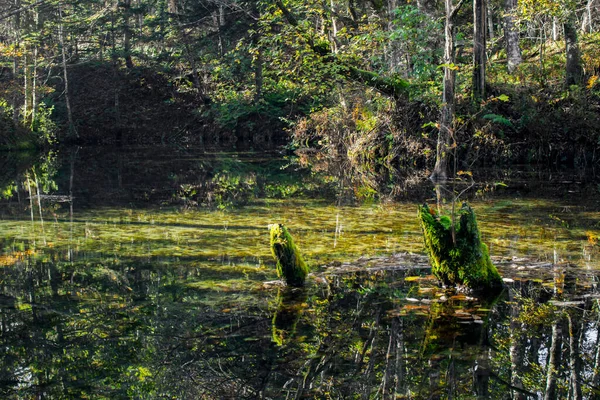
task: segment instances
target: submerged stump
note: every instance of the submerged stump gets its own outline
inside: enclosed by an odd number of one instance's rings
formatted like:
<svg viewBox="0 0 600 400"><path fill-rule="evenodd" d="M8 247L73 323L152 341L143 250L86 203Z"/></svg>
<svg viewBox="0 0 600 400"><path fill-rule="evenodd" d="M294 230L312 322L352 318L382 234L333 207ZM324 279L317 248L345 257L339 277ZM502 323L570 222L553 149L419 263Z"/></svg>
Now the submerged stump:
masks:
<svg viewBox="0 0 600 400"><path fill-rule="evenodd" d="M502 287L502 279L496 268L491 261L488 248L481 240L474 212L467 203L463 203L457 214L457 221L454 227L454 236L453 238L452 220L447 216L438 216L427 204L419 206L418 214L424 236L425 246L431 262L433 274L447 286L454 286L461 285L474 290L479 290L498 287Z"/></svg>
<svg viewBox="0 0 600 400"><path fill-rule="evenodd" d="M270 239L271 251L276 261L277 270L279 277L283 277L288 285L296 287L300 287L304 285L305 279L309 272L309 269L299 252L297 247L294 243L292 238L287 229L281 224L274 224L270 226Z"/></svg>

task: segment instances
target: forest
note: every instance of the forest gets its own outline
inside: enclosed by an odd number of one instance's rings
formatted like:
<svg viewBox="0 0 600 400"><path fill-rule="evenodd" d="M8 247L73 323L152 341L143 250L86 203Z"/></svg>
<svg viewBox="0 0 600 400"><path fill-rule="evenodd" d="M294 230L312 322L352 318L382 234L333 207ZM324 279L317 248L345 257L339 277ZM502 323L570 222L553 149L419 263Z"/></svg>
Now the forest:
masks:
<svg viewBox="0 0 600 400"><path fill-rule="evenodd" d="M182 143L186 145L212 143L258 148L281 144L297 152L307 165L323 169L341 165L354 173L355 184L392 197L388 187L402 188L416 176L447 174L448 159L457 160L455 171L488 166L520 164L586 167L597 163L600 53L599 5L595 0L519 1L402 1L398 0L264 1L207 0L43 1L18 0L2 2L0 88L2 119L0 146L5 149L90 144L120 145Z"/></svg>
<svg viewBox="0 0 600 400"><path fill-rule="evenodd" d="M418 399L580 400L600 398L600 181L596 172L600 159L600 0L0 0L0 399Z"/></svg>

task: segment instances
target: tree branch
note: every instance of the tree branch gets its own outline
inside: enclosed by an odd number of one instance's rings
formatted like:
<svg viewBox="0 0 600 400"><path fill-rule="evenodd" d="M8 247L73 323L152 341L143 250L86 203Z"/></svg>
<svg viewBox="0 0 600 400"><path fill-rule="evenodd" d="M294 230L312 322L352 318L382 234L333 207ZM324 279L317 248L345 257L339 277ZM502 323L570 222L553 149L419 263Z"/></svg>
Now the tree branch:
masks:
<svg viewBox="0 0 600 400"><path fill-rule="evenodd" d="M10 17L14 15L19 14L32 8L34 8L45 3L49 2L49 0L38 0L38 1L29 5L10 11L6 14L0 15L0 21L1 21Z"/></svg>
<svg viewBox="0 0 600 400"><path fill-rule="evenodd" d="M460 0L458 4L453 8L450 14L450 18L454 18L464 3L465 0Z"/></svg>

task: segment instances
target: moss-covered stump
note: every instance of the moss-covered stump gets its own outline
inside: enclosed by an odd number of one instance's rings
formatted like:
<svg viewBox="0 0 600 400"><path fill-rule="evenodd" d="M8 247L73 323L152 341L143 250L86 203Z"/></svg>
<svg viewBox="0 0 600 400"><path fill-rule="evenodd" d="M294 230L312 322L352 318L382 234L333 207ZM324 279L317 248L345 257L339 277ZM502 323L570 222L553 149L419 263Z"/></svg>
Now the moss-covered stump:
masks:
<svg viewBox="0 0 600 400"><path fill-rule="evenodd" d="M418 214L424 236L425 245L431 262L433 274L447 286L461 285L474 290L480 290L502 286L502 280L497 270L491 261L487 246L481 242L480 235L474 212L468 204L464 203L457 214L454 232L455 240L452 236L452 220L447 216L439 216L427 205L419 206Z"/></svg>
<svg viewBox="0 0 600 400"><path fill-rule="evenodd" d="M300 287L304 285L305 279L309 272L309 269L299 252L297 247L294 243L292 238L287 229L281 224L274 224L270 226L270 240L271 250L276 262L277 270L279 277L283 277L288 285L296 287Z"/></svg>

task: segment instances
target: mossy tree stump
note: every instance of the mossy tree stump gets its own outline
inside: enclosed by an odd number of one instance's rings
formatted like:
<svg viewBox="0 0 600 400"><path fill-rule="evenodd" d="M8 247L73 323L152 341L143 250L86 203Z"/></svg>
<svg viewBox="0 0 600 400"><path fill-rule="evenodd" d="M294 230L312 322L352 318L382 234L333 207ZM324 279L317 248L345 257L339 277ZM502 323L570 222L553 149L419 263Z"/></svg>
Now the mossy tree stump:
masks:
<svg viewBox="0 0 600 400"><path fill-rule="evenodd" d="M419 206L418 214L424 236L425 246L431 262L433 274L447 286L461 285L474 290L480 290L502 286L502 280L497 270L491 261L488 248L481 240L474 212L468 204L464 203L457 214L453 238L452 220L447 216L439 216L427 205Z"/></svg>
<svg viewBox="0 0 600 400"><path fill-rule="evenodd" d="M270 226L270 239L271 251L276 261L277 270L279 277L283 277L288 285L296 287L300 287L304 285L305 279L309 272L309 269L299 252L299 251L287 229L281 224L274 224Z"/></svg>

